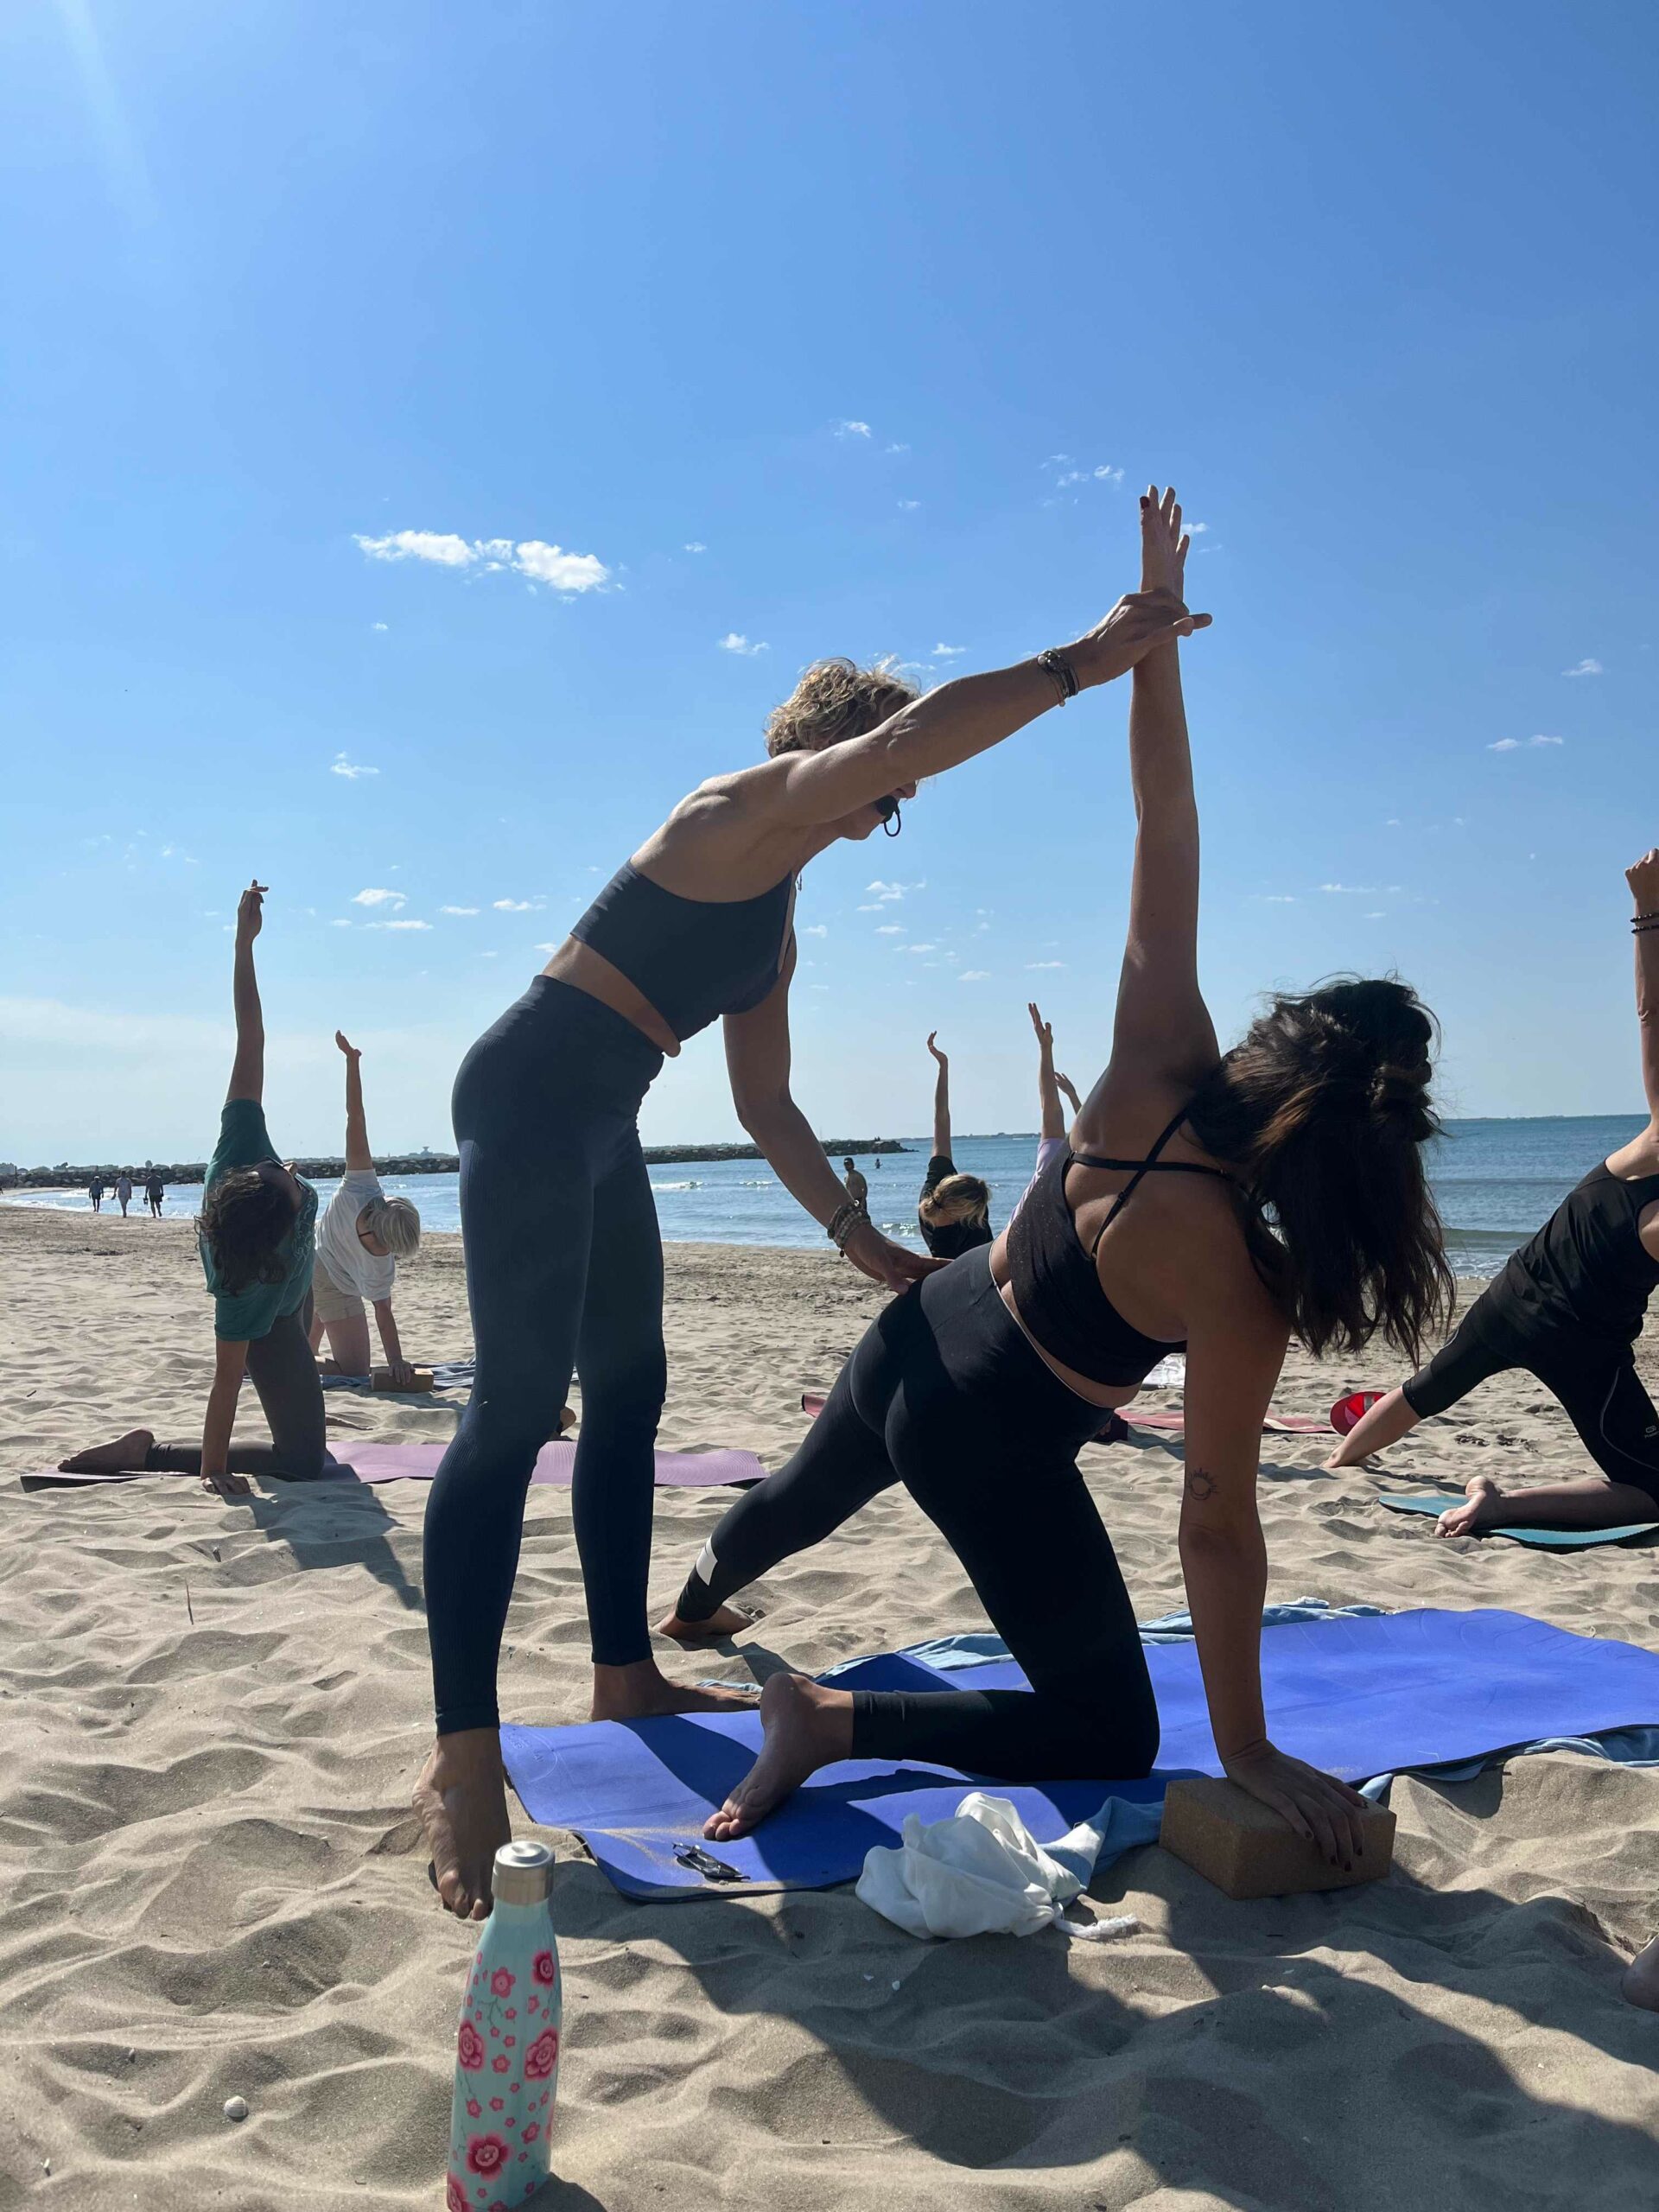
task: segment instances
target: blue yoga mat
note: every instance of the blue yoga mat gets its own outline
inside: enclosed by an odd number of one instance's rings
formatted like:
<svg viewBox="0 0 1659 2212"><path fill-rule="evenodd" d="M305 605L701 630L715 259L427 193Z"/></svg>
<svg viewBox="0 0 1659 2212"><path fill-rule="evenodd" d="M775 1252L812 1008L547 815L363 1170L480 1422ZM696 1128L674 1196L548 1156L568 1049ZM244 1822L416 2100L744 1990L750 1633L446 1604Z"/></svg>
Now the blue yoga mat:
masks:
<svg viewBox="0 0 1659 2212"><path fill-rule="evenodd" d="M1659 1656L1622 1643L1577 1636L1513 1612L1420 1611L1376 1618L1338 1617L1263 1629L1261 1653L1268 1726L1278 1746L1347 1780L1474 1758L1534 1739L1659 1722ZM955 1812L964 1789L985 1779L938 1767L849 1761L824 1769L747 1839L703 1847L741 1877L740 1883L712 1883L674 1859L675 1846L699 1842L703 1822L750 1765L761 1738L757 1713L502 1730L507 1773L531 1820L579 1834L619 1890L635 1896L705 1895L757 1887L822 1887L855 1878L871 1846L898 1844L907 1813L931 1821ZM1155 1802L1176 1772L1219 1773L1194 1646L1187 1642L1146 1649L1163 1726L1160 1766L1147 1780L1115 1783L1111 1777L1021 1788L990 1785L1014 1802L1039 1841L1052 1841L1113 1796ZM836 1673L836 1688L948 1689L1026 1687L1017 1666L989 1664L948 1675L907 1657L888 1655Z"/></svg>
<svg viewBox="0 0 1659 2212"><path fill-rule="evenodd" d="M1652 1534L1659 1526L1659 1521L1607 1528L1578 1529L1494 1526L1474 1532L1480 1537L1501 1537L1540 1548L1571 1549L1627 1541ZM1453 1494L1421 1494L1379 1497L1377 1503L1392 1511L1438 1516L1446 1510L1467 1502L1464 1493Z"/></svg>

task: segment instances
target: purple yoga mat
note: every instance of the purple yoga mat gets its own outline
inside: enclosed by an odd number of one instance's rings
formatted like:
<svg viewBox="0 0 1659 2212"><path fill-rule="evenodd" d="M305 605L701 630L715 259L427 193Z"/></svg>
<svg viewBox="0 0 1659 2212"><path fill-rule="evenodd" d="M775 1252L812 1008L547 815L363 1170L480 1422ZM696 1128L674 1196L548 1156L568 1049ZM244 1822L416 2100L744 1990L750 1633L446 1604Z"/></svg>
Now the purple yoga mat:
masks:
<svg viewBox="0 0 1659 2212"><path fill-rule="evenodd" d="M752 1484L764 1479L766 1470L753 1452L722 1448L707 1452L658 1452L655 1455L655 1486L699 1487ZM445 1446L436 1443L364 1443L340 1446L358 1481L372 1484L404 1479L429 1479L435 1472ZM117 1484L145 1478L135 1473L67 1474L46 1469L19 1478L24 1491ZM556 1441L542 1448L531 1479L540 1484L569 1485L576 1446L567 1441ZM162 1479L195 1479L162 1476Z"/></svg>

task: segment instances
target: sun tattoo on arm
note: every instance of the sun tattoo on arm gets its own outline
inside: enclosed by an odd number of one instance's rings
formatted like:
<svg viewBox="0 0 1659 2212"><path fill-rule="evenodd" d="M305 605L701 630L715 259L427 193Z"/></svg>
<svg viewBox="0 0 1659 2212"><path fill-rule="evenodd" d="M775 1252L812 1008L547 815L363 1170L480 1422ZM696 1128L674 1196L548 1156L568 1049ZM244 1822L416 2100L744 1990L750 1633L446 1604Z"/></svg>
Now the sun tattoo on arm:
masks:
<svg viewBox="0 0 1659 2212"><path fill-rule="evenodd" d="M1216 1478L1202 1466L1193 1465L1186 1469L1184 1483L1184 1495L1195 1502L1206 1502L1215 1495L1217 1485Z"/></svg>

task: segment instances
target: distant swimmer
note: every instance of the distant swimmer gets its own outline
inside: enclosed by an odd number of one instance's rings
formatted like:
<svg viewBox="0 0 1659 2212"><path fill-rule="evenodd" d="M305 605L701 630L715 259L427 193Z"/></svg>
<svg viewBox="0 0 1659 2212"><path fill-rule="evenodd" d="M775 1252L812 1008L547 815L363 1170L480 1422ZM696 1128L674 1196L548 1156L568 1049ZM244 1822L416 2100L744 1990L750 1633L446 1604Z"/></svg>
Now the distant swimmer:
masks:
<svg viewBox="0 0 1659 2212"><path fill-rule="evenodd" d="M411 1257L419 1246L420 1216L410 1199L385 1196L374 1167L366 1131L359 1051L337 1030L334 1041L346 1059L345 1173L341 1184L317 1223L309 1342L315 1354L327 1332L331 1355L324 1371L363 1377L371 1372L371 1349L364 1301L371 1302L387 1365L389 1387L406 1390L415 1387L416 1370L404 1357L391 1303L397 1260Z"/></svg>
<svg viewBox="0 0 1659 2212"><path fill-rule="evenodd" d="M850 1156L843 1160L843 1185L849 1199L861 1209L868 1204L868 1182Z"/></svg>
<svg viewBox="0 0 1659 2212"><path fill-rule="evenodd" d="M1465 1484L1467 1502L1440 1515L1436 1529L1443 1536L1464 1536L1496 1525L1613 1527L1659 1518L1659 1414L1638 1373L1634 1346L1659 1277L1659 850L1649 850L1625 873L1633 897L1637 1007L1649 1125L1637 1137L1591 1169L1533 1238L1517 1250L1469 1310L1450 1340L1418 1373L1370 1406L1325 1464L1333 1471L1353 1465L1403 1438L1424 1418L1446 1413L1490 1377L1515 1369L1530 1372L1561 1402L1599 1475L1506 1490L1483 1474Z"/></svg>
<svg viewBox="0 0 1659 2212"><path fill-rule="evenodd" d="M264 1029L253 955L266 887L255 881L242 894L237 914L233 977L236 1051L216 1147L207 1172L197 1236L206 1285L214 1301L214 1370L200 1442L161 1443L144 1427L60 1463L64 1471L153 1471L200 1475L202 1489L226 1497L250 1494L249 1473L305 1481L338 1471L327 1446L322 1386L308 1341L316 1197L314 1188L276 1157L264 1116ZM272 1436L269 1445L232 1444L232 1434L244 1374L251 1380Z"/></svg>
<svg viewBox="0 0 1659 2212"><path fill-rule="evenodd" d="M948 1058L937 1043L937 1032L931 1032L926 1047L937 1063L932 1147L918 1198L918 1224L929 1252L938 1258L951 1260L994 1241L989 1219L989 1187L981 1177L958 1173L952 1158Z"/></svg>

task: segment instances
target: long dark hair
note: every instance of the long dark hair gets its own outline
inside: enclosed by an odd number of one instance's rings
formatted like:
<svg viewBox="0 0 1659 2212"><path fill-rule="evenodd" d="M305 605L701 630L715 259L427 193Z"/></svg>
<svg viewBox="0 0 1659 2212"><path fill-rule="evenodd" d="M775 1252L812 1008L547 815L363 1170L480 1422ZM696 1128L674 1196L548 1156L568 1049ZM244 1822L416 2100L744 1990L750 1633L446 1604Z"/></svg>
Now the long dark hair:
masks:
<svg viewBox="0 0 1659 2212"><path fill-rule="evenodd" d="M1253 1257L1303 1344L1313 1353L1359 1351L1381 1332L1415 1363L1427 1337L1450 1319L1456 1285L1445 1255L1442 1226L1426 1179L1421 1147L1440 1128L1427 1094L1435 1025L1411 988L1396 979L1339 979L1305 994L1277 995L1194 1096L1188 1121L1206 1149L1236 1172Z"/></svg>
<svg viewBox="0 0 1659 2212"><path fill-rule="evenodd" d="M198 1232L212 1251L222 1289L227 1295L238 1295L257 1286L275 1286L284 1282L289 1268L283 1249L296 1218L289 1193L260 1176L256 1167L234 1168L207 1190L197 1220Z"/></svg>

